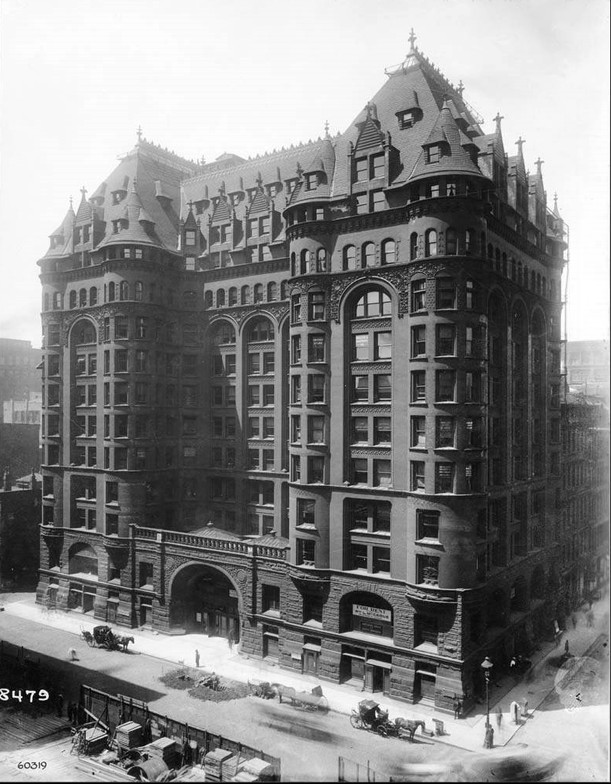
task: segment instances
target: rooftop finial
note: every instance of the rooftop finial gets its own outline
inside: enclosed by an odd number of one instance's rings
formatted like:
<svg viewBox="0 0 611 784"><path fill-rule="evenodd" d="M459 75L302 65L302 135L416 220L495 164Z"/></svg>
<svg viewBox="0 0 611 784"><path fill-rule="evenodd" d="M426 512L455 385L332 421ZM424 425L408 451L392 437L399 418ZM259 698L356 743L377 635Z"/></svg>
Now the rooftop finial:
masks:
<svg viewBox="0 0 611 784"><path fill-rule="evenodd" d="M80 190L81 194L82 194L82 198L84 199L87 193L87 190L84 185Z"/></svg>
<svg viewBox="0 0 611 784"><path fill-rule="evenodd" d="M553 197L554 201L554 212L556 212L558 208L557 205L558 197L556 192L555 192Z"/></svg>
<svg viewBox="0 0 611 784"><path fill-rule="evenodd" d="M462 94L464 90L464 86L462 80L461 81L460 79L459 84L456 90L457 92L460 96L462 99Z"/></svg>
<svg viewBox="0 0 611 784"><path fill-rule="evenodd" d="M73 198L71 195L69 198L69 208L72 209L73 209Z"/></svg>
<svg viewBox="0 0 611 784"><path fill-rule="evenodd" d="M142 134L143 132L140 124L137 129L137 133L138 141L139 144L142 140Z"/></svg>
<svg viewBox="0 0 611 784"><path fill-rule="evenodd" d="M497 112L497 115L493 118L496 124L496 132L499 133L501 132L501 122L504 118L505 117L501 116L499 112Z"/></svg>
<svg viewBox="0 0 611 784"><path fill-rule="evenodd" d="M537 167L537 174L540 178L541 176L541 167L544 162L544 161L540 159L540 156L535 163Z"/></svg>
<svg viewBox="0 0 611 784"><path fill-rule="evenodd" d="M523 153L522 151L522 147L525 142L525 140L523 140L521 136L520 136L516 143L518 146L519 150L519 154L521 157Z"/></svg>
<svg viewBox="0 0 611 784"><path fill-rule="evenodd" d="M324 128L325 130L325 137L326 139L330 138L329 135L329 124L328 120L326 121L325 122Z"/></svg>
<svg viewBox="0 0 611 784"><path fill-rule="evenodd" d="M410 43L410 52L415 50L415 42L417 37L414 32L413 28L412 27L408 39Z"/></svg>
<svg viewBox="0 0 611 784"><path fill-rule="evenodd" d="M193 205L193 201L191 200L190 199L187 203L189 210L189 212L192 212Z"/></svg>

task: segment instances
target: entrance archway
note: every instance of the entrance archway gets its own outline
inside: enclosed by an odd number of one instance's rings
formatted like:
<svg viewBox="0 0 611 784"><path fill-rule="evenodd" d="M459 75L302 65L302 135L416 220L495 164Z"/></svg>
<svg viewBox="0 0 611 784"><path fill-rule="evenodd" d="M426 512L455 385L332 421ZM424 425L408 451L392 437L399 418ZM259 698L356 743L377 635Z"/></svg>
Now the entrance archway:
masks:
<svg viewBox="0 0 611 784"><path fill-rule="evenodd" d="M184 567L174 575L171 586L170 627L180 627L191 633L206 634L211 637L233 637L234 642L239 642L240 626L239 603L238 591L232 581L220 569L204 564L191 564Z"/></svg>

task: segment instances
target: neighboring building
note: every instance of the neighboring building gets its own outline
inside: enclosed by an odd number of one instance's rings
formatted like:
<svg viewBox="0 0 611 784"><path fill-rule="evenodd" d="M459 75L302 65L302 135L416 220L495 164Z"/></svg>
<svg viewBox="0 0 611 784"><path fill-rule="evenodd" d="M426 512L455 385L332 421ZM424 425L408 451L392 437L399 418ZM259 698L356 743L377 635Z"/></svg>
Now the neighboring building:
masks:
<svg viewBox="0 0 611 784"><path fill-rule="evenodd" d="M3 407L3 422L6 424L35 424L40 425L41 421L42 398L40 395L22 400L9 400L4 402Z"/></svg>
<svg viewBox="0 0 611 784"><path fill-rule="evenodd" d="M9 470L5 470L0 485L0 588L4 590L32 590L37 580L37 566L39 562L39 535L41 479L40 474L32 474L13 481Z"/></svg>
<svg viewBox="0 0 611 784"><path fill-rule="evenodd" d="M40 364L42 353L40 349L33 349L29 341L14 339L0 338L0 404L13 399L19 400L35 398L40 396L41 387L40 370L36 367ZM0 406L0 415L4 408Z"/></svg>
<svg viewBox="0 0 611 784"><path fill-rule="evenodd" d="M575 607L585 598L589 598L602 588L607 587L609 580L609 410L598 398L569 393L562 405L562 488L558 496L557 505L562 512L558 519L560 529L557 533L557 539L561 545L559 557L561 586L565 599L565 608Z"/></svg>
<svg viewBox="0 0 611 784"><path fill-rule="evenodd" d="M505 152L499 115L490 134L462 96L412 44L410 53L343 134L248 160L229 154L208 165L194 164L141 139L101 186L63 219L41 264L44 327L43 524L38 600L90 612L100 621L148 625L167 633L195 630L240 638L242 652L330 679L451 710L454 695L462 695L466 709L484 685L480 664L487 654L500 670L541 636L551 638L567 612L558 570L561 475L561 278L566 252L566 228L558 212L547 207L539 159L533 176L527 172L520 138L515 155Z"/></svg>
<svg viewBox="0 0 611 784"><path fill-rule="evenodd" d="M567 380L570 390L587 395L601 397L609 406L610 365L609 356L609 340L598 340L596 341L568 341L566 348L566 368Z"/></svg>
<svg viewBox="0 0 611 784"><path fill-rule="evenodd" d="M41 462L40 433L41 429L39 424L10 424L0 423L0 475L9 467L12 475L21 475L33 471L39 471Z"/></svg>

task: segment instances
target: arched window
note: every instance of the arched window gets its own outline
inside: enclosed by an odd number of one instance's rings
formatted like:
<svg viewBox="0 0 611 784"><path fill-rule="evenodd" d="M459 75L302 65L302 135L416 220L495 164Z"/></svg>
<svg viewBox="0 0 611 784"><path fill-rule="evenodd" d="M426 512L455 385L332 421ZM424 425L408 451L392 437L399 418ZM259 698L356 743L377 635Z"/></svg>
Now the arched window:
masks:
<svg viewBox="0 0 611 784"><path fill-rule="evenodd" d="M250 286L246 285L241 287L241 304L249 304L250 302Z"/></svg>
<svg viewBox="0 0 611 784"><path fill-rule="evenodd" d="M212 327L211 340L214 345L221 345L236 344L236 336L234 327L230 324L226 322L222 322Z"/></svg>
<svg viewBox="0 0 611 784"><path fill-rule="evenodd" d="M496 247L495 252L495 269L497 273L501 273L501 256L500 249Z"/></svg>
<svg viewBox="0 0 611 784"><path fill-rule="evenodd" d="M91 287L89 291L89 301L91 306L93 306L97 304L98 298L98 291L96 287Z"/></svg>
<svg viewBox="0 0 611 784"><path fill-rule="evenodd" d="M115 300L116 298L116 288L115 283L116 282L112 281L108 284L108 300L111 302Z"/></svg>
<svg viewBox="0 0 611 784"><path fill-rule="evenodd" d="M446 255L457 255L458 251L457 242L457 234L455 229L449 228L446 233Z"/></svg>
<svg viewBox="0 0 611 784"><path fill-rule="evenodd" d="M327 268L327 253L326 249L321 247L317 251L317 272L325 272Z"/></svg>
<svg viewBox="0 0 611 784"><path fill-rule="evenodd" d="M85 288L81 288L79 291L79 307L85 307L87 304L87 292Z"/></svg>
<svg viewBox="0 0 611 784"><path fill-rule="evenodd" d="M129 286L127 282L128 281L121 281L120 286L120 300L125 300L129 299Z"/></svg>
<svg viewBox="0 0 611 784"><path fill-rule="evenodd" d="M287 281L282 281L281 284L281 299L284 300L288 298L288 285Z"/></svg>
<svg viewBox="0 0 611 784"><path fill-rule="evenodd" d="M533 292L536 290L536 275L533 269L531 272L530 283L530 287Z"/></svg>
<svg viewBox="0 0 611 784"><path fill-rule="evenodd" d="M375 246L373 242L367 242L362 245L361 254L361 265L363 268L368 267L373 267L375 264Z"/></svg>
<svg viewBox="0 0 611 784"><path fill-rule="evenodd" d="M277 284L274 282L270 282L267 287L267 301L273 301L277 300Z"/></svg>
<svg viewBox="0 0 611 784"><path fill-rule="evenodd" d="M259 303L264 301L263 292L263 285L259 283L254 285L254 302Z"/></svg>
<svg viewBox="0 0 611 784"><path fill-rule="evenodd" d="M134 287L134 296L136 301L143 301L143 285L142 281L136 281Z"/></svg>
<svg viewBox="0 0 611 784"><path fill-rule="evenodd" d="M235 305L237 304L238 296L236 287L231 287L229 290L228 299L228 303L230 306Z"/></svg>
<svg viewBox="0 0 611 784"><path fill-rule="evenodd" d="M204 303L205 307L209 308L213 306L213 295L212 291L209 290L205 292L204 297Z"/></svg>
<svg viewBox="0 0 611 784"><path fill-rule="evenodd" d="M87 320L81 320L74 326L72 333L72 339L76 345L81 345L94 344L96 341L96 332L92 323Z"/></svg>
<svg viewBox="0 0 611 784"><path fill-rule="evenodd" d="M77 304L77 294L76 290L71 290L69 296L69 307L72 308L76 308Z"/></svg>
<svg viewBox="0 0 611 784"><path fill-rule="evenodd" d="M294 276L297 274L296 265L296 255L293 251L291 254L291 275Z"/></svg>
<svg viewBox="0 0 611 784"><path fill-rule="evenodd" d="M386 316L391 314L391 300L389 295L385 292L379 289L374 289L368 291L360 296L356 303L354 314L354 318L364 318L371 317Z"/></svg>
<svg viewBox="0 0 611 784"><path fill-rule="evenodd" d="M435 229L431 229L427 231L425 238L425 256L432 256L437 255L437 233Z"/></svg>
<svg viewBox="0 0 611 784"><path fill-rule="evenodd" d="M356 267L356 250L353 245L349 245L343 248L343 270L354 270Z"/></svg>
<svg viewBox="0 0 611 784"><path fill-rule="evenodd" d="M257 318L250 324L247 335L247 342L251 343L255 342L272 341L274 338L274 328L272 323L267 318Z"/></svg>
<svg viewBox="0 0 611 784"><path fill-rule="evenodd" d="M47 311L48 309L49 311L49 294L45 292L43 299L43 310Z"/></svg>
<svg viewBox="0 0 611 784"><path fill-rule="evenodd" d="M53 309L56 310L62 309L63 305L63 301L61 292L55 292L53 295Z"/></svg>
<svg viewBox="0 0 611 784"><path fill-rule="evenodd" d="M523 277L522 262L518 260L518 269L517 274L518 282L521 286L522 285Z"/></svg>
<svg viewBox="0 0 611 784"><path fill-rule="evenodd" d="M310 255L310 251L306 249L302 249L300 256L300 274L305 274L309 271Z"/></svg>
<svg viewBox="0 0 611 784"><path fill-rule="evenodd" d="M502 273L504 277L507 277L507 256L505 252L503 252L501 257L502 263Z"/></svg>
<svg viewBox="0 0 611 784"><path fill-rule="evenodd" d="M418 254L418 235L416 232L412 232L410 236L410 260L416 259Z"/></svg>
<svg viewBox="0 0 611 784"><path fill-rule="evenodd" d="M382 242L381 251L381 263L384 265L395 263L396 259L396 246L394 240L390 239L387 239Z"/></svg>
<svg viewBox="0 0 611 784"><path fill-rule="evenodd" d="M223 289L219 289L216 293L216 306L219 307L223 307L225 304L225 292Z"/></svg>

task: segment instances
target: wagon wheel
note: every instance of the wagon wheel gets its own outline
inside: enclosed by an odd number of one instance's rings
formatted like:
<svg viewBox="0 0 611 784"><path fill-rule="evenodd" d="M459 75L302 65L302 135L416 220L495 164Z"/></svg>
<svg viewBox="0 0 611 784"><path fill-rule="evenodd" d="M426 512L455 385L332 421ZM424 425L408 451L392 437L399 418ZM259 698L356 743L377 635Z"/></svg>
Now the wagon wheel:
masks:
<svg viewBox="0 0 611 784"><path fill-rule="evenodd" d="M95 642L93 638L94 637L87 636L86 639L87 644L89 647L93 647L95 646Z"/></svg>
<svg viewBox="0 0 611 784"><path fill-rule="evenodd" d="M383 737L388 737L388 730L386 726L384 725L379 725L377 729L378 734L382 736Z"/></svg>
<svg viewBox="0 0 611 784"><path fill-rule="evenodd" d="M361 720L360 717L353 713L350 717L350 722L353 727L359 729L363 728L363 725Z"/></svg>

